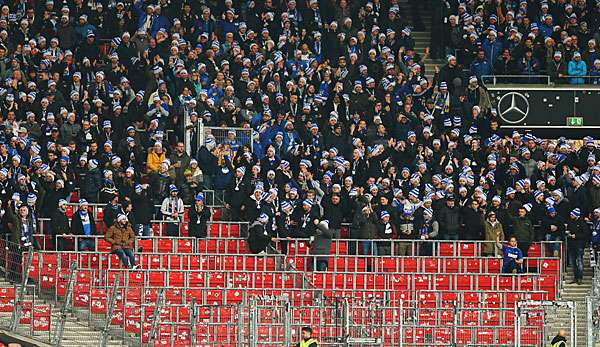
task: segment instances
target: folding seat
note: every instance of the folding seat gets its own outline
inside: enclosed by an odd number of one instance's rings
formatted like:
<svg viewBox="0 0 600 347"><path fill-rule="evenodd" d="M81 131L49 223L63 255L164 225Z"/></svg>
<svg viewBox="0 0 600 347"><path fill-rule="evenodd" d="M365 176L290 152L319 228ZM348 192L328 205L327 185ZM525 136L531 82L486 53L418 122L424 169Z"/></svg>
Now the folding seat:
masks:
<svg viewBox="0 0 600 347"><path fill-rule="evenodd" d="M230 305L233 304L238 304L242 302L243 296L242 291L240 290L234 290L228 289L230 290L226 290L226 304Z"/></svg>
<svg viewBox="0 0 600 347"><path fill-rule="evenodd" d="M542 329L529 328L522 328L521 331L520 337L520 341L522 346L539 346L541 343L542 339L540 335L541 335L541 333Z"/></svg>
<svg viewBox="0 0 600 347"><path fill-rule="evenodd" d="M245 272L237 272L229 275L233 277L233 286L237 288L239 287L244 288L251 287L252 285L251 277L249 273Z"/></svg>
<svg viewBox="0 0 600 347"><path fill-rule="evenodd" d="M141 301L145 304L153 304L157 302L158 300L159 292L159 288L145 288L143 291L143 301Z"/></svg>
<svg viewBox="0 0 600 347"><path fill-rule="evenodd" d="M450 290L451 288L451 278L449 275L445 275L437 274L438 275L434 275L434 278L435 290Z"/></svg>
<svg viewBox="0 0 600 347"><path fill-rule="evenodd" d="M159 239L157 245L157 251L160 253L172 253L174 248L173 241L173 239Z"/></svg>
<svg viewBox="0 0 600 347"><path fill-rule="evenodd" d="M473 336L472 338L472 333L471 329L467 328L458 328L456 331L456 342L458 346L472 346Z"/></svg>
<svg viewBox="0 0 600 347"><path fill-rule="evenodd" d="M418 312L418 324L421 326L425 325L426 326L432 326L436 324L436 312L435 310L427 309L420 309Z"/></svg>
<svg viewBox="0 0 600 347"><path fill-rule="evenodd" d="M192 253L193 251L193 243L192 239L178 239L177 242L177 252L180 253Z"/></svg>
<svg viewBox="0 0 600 347"><path fill-rule="evenodd" d="M90 295L90 310L92 314L106 314L107 310L108 296L106 290L93 288L92 287Z"/></svg>
<svg viewBox="0 0 600 347"><path fill-rule="evenodd" d="M124 311L125 322L124 327L125 331L129 333L140 333L141 325L141 307L126 307Z"/></svg>
<svg viewBox="0 0 600 347"><path fill-rule="evenodd" d="M229 237L233 237L237 238L240 237L240 225L236 223L231 223L229 226L228 235Z"/></svg>
<svg viewBox="0 0 600 347"><path fill-rule="evenodd" d="M165 285L165 272L160 272L156 271L154 272L150 272L148 275L148 282L150 286L157 287L164 287Z"/></svg>
<svg viewBox="0 0 600 347"><path fill-rule="evenodd" d="M454 243L450 243L442 242L440 243L439 244L439 256L444 257L449 257L456 256L456 244Z"/></svg>
<svg viewBox="0 0 600 347"><path fill-rule="evenodd" d="M501 259L493 258L489 259L486 259L486 265L487 273L501 273L502 263Z"/></svg>
<svg viewBox="0 0 600 347"><path fill-rule="evenodd" d="M506 290L510 291L515 290L514 281L514 277L511 275L505 276L507 275L499 275L498 278L498 289L502 290Z"/></svg>
<svg viewBox="0 0 600 347"><path fill-rule="evenodd" d="M410 288L412 288L411 284L411 280L410 276L405 275L401 274L392 274L391 277L391 285L394 290L407 290Z"/></svg>
<svg viewBox="0 0 600 347"><path fill-rule="evenodd" d="M519 277L519 282L518 286L519 290L524 291L533 291L535 286L538 284L538 277L533 275L522 275L520 276Z"/></svg>
<svg viewBox="0 0 600 347"><path fill-rule="evenodd" d="M447 258L445 259L444 260L444 268L446 273L456 273L460 272L461 266L461 260L457 258Z"/></svg>
<svg viewBox="0 0 600 347"><path fill-rule="evenodd" d="M236 262L236 257L230 256L231 257L226 257L223 259L222 266L223 266L222 269L231 271L232 270L236 270ZM237 270L241 270L242 269L237 269Z"/></svg>
<svg viewBox="0 0 600 347"><path fill-rule="evenodd" d="M208 287L213 288L220 288L225 287L225 277L222 273L216 272L218 273L209 273L208 278Z"/></svg>
<svg viewBox="0 0 600 347"><path fill-rule="evenodd" d="M483 296L483 301L486 305L486 307L495 308L500 308L501 306L501 294L493 292L494 293L484 293Z"/></svg>
<svg viewBox="0 0 600 347"><path fill-rule="evenodd" d="M379 269L380 269L386 272L396 272L396 266L397 262L395 258L385 257L380 259L379 260Z"/></svg>
<svg viewBox="0 0 600 347"><path fill-rule="evenodd" d="M189 223L187 222L183 222L181 225L181 236L186 237L190 236L189 235Z"/></svg>
<svg viewBox="0 0 600 347"><path fill-rule="evenodd" d="M364 290L362 289L366 289L366 274L355 274L354 279L355 279L354 288Z"/></svg>
<svg viewBox="0 0 600 347"><path fill-rule="evenodd" d="M14 308L14 304L16 296L15 295L15 288L13 287L4 287L0 288L0 312L12 312Z"/></svg>
<svg viewBox="0 0 600 347"><path fill-rule="evenodd" d="M414 273L418 272L418 258L414 257L402 257L402 266L399 270L403 273Z"/></svg>
<svg viewBox="0 0 600 347"><path fill-rule="evenodd" d="M145 285L145 279L144 272L138 271L130 271L126 273L128 281L128 286L133 287L141 287Z"/></svg>
<svg viewBox="0 0 600 347"><path fill-rule="evenodd" d="M40 271L40 287L46 289L50 289L54 288L56 284L57 272L58 271L56 266L52 264L44 264Z"/></svg>
<svg viewBox="0 0 600 347"><path fill-rule="evenodd" d="M454 303L459 300L458 293L459 292L451 291L445 291L441 293L440 299L441 303L441 307L454 307Z"/></svg>
<svg viewBox="0 0 600 347"><path fill-rule="evenodd" d="M460 317L462 325L471 326L479 325L479 309L477 308L470 308L468 309L464 309L460 311Z"/></svg>
<svg viewBox="0 0 600 347"><path fill-rule="evenodd" d="M90 292L91 290L89 285L81 284L82 285L78 284L73 287L73 305L76 307L88 307L88 306L90 302Z"/></svg>
<svg viewBox="0 0 600 347"><path fill-rule="evenodd" d="M467 259L466 260L466 272L471 273L482 273L481 260L480 258L469 258Z"/></svg>
<svg viewBox="0 0 600 347"><path fill-rule="evenodd" d="M451 338L452 332L450 329L444 328L437 328L436 330L435 328L434 343L437 345L447 345L451 343Z"/></svg>
<svg viewBox="0 0 600 347"><path fill-rule="evenodd" d="M483 325L486 326L496 326L500 325L500 310L496 309L484 309L482 313L483 319Z"/></svg>
<svg viewBox="0 0 600 347"><path fill-rule="evenodd" d="M540 272L542 275L546 274L559 275L560 273L560 260L556 259L545 259L541 261Z"/></svg>
<svg viewBox="0 0 600 347"><path fill-rule="evenodd" d="M459 245L459 250L461 258L462 257L473 257L478 256L478 251L477 249L478 247L476 243L462 243L462 241Z"/></svg>
<svg viewBox="0 0 600 347"><path fill-rule="evenodd" d="M454 278L454 289L461 291L468 290L472 290L474 281L474 276L468 275L455 275Z"/></svg>
<svg viewBox="0 0 600 347"><path fill-rule="evenodd" d="M239 254L238 244L239 244L238 240L227 240L226 245L226 249L224 253L229 254Z"/></svg>
<svg viewBox="0 0 600 347"><path fill-rule="evenodd" d="M188 258L189 260L188 267L186 267L186 269L193 270L198 270L202 269L203 257L198 255L192 255Z"/></svg>
<svg viewBox="0 0 600 347"><path fill-rule="evenodd" d="M186 289L185 294L185 299L187 303L191 302L191 299L195 299L196 303L198 304L202 304L203 299L203 295L204 289ZM202 313L209 309L210 312L209 308L200 308L199 313L199 317L202 318Z"/></svg>
<svg viewBox="0 0 600 347"><path fill-rule="evenodd" d="M555 300L557 297L557 284L559 280L558 276L549 275L551 276L540 276L538 280L538 290L546 291L547 293L547 299L550 300Z"/></svg>
<svg viewBox="0 0 600 347"><path fill-rule="evenodd" d="M494 330L489 328L477 328L477 333L476 331L477 337L477 343L482 345L487 344L493 344L494 342Z"/></svg>
<svg viewBox="0 0 600 347"><path fill-rule="evenodd" d="M167 268L170 269L176 270L180 270L184 269L183 264L182 266L183 260L186 256L185 255L173 254L172 254L167 256L166 255L168 264ZM161 268L165 268L165 261L163 258L163 267Z"/></svg>
<svg viewBox="0 0 600 347"><path fill-rule="evenodd" d="M478 292L464 292L463 295L463 303L464 307L468 307L470 308L474 307L478 307L480 302L480 296Z"/></svg>
<svg viewBox="0 0 600 347"><path fill-rule="evenodd" d="M436 273L440 272L441 267L440 266L439 258L429 258L429 257L424 259L424 272L429 273Z"/></svg>
<svg viewBox="0 0 600 347"><path fill-rule="evenodd" d="M153 239L140 239L138 240L137 241L137 245L138 249L142 248L142 252L149 253L153 252L154 248L153 247Z"/></svg>
<svg viewBox="0 0 600 347"><path fill-rule="evenodd" d="M422 308L427 309L435 309L437 306L437 300L436 293L434 292L421 292L417 295L418 305L421 310Z"/></svg>
<svg viewBox="0 0 600 347"><path fill-rule="evenodd" d="M498 340L497 340L499 345L509 346L513 346L514 344L514 329L510 328L502 328L498 329Z"/></svg>
<svg viewBox="0 0 600 347"><path fill-rule="evenodd" d="M97 240L96 238L96 248L98 252L111 252L112 246L112 245L103 239L102 238L98 238Z"/></svg>
<svg viewBox="0 0 600 347"><path fill-rule="evenodd" d="M161 255L155 254L151 254L153 255L149 255L149 267L146 268L148 269L158 269L162 268L162 259Z"/></svg>
<svg viewBox="0 0 600 347"><path fill-rule="evenodd" d="M454 325L455 321L455 319L454 308L449 308L445 309L442 309L437 312L439 312L438 319L441 325Z"/></svg>
<svg viewBox="0 0 600 347"><path fill-rule="evenodd" d="M215 238L216 237L221 237L220 230L220 223L213 223L209 224L209 229L208 231L209 237Z"/></svg>
<svg viewBox="0 0 600 347"><path fill-rule="evenodd" d="M183 304L183 290L179 288L167 288L165 292L165 304L170 305Z"/></svg>
<svg viewBox="0 0 600 347"><path fill-rule="evenodd" d="M476 277L477 285L477 289L480 290L491 290L494 286L494 276L486 275L477 275Z"/></svg>
<svg viewBox="0 0 600 347"><path fill-rule="evenodd" d="M62 269L60 270L59 270L55 278L56 285L55 286L55 292L58 297L64 297L66 294L67 287L70 275L70 270L66 269ZM46 283L45 286L51 285L50 284L50 283ZM77 281L74 283L78 283ZM80 283L83 284L85 283Z"/></svg>
<svg viewBox="0 0 600 347"><path fill-rule="evenodd" d="M414 290L430 290L430 276L428 275L415 275L414 278Z"/></svg>

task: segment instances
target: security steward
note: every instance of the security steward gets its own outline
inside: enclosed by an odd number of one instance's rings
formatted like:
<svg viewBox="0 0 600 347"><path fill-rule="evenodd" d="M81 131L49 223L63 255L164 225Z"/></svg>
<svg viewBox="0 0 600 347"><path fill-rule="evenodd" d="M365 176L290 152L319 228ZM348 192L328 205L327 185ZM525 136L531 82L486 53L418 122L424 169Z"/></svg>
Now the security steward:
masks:
<svg viewBox="0 0 600 347"><path fill-rule="evenodd" d="M309 327L303 327L301 331L302 339L296 346L297 347L319 347L317 340L312 337L312 329Z"/></svg>

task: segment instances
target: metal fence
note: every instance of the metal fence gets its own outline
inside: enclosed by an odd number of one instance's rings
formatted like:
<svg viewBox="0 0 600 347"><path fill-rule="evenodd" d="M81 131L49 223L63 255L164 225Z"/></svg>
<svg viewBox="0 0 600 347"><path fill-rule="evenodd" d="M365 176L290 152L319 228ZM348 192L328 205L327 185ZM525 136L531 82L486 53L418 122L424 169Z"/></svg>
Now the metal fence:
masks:
<svg viewBox="0 0 600 347"><path fill-rule="evenodd" d="M600 341L600 262L595 258L596 262L593 268L594 272L592 282L592 287L590 295L586 297L587 335L586 339L587 341L587 347L595 347Z"/></svg>
<svg viewBox="0 0 600 347"><path fill-rule="evenodd" d="M200 122L198 126L197 147L198 149L205 144L206 139L210 137L214 138L218 150L220 154L225 154L222 152L227 145L230 151L229 158L232 159L236 152L242 149L243 146L249 145L252 153L253 149L252 130L251 128L214 127L206 126Z"/></svg>

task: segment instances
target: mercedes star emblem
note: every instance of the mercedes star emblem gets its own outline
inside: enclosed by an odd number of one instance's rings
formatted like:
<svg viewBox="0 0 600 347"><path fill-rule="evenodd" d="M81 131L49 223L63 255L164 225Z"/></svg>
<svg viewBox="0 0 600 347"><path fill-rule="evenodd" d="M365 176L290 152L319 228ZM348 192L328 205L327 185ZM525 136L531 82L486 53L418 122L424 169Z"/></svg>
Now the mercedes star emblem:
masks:
<svg viewBox="0 0 600 347"><path fill-rule="evenodd" d="M498 103L498 112L502 120L510 124L516 124L520 123L525 120L528 114L529 110L529 103L526 97L522 94L518 92L508 92L501 97Z"/></svg>

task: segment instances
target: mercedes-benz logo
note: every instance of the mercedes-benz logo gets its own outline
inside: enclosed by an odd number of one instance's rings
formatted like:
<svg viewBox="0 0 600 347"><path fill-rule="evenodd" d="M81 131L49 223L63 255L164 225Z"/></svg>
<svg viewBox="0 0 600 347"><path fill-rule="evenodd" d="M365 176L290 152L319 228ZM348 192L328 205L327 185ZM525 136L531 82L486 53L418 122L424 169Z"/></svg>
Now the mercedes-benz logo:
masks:
<svg viewBox="0 0 600 347"><path fill-rule="evenodd" d="M501 97L498 103L498 112L502 120L504 120L506 123L515 124L521 123L527 117L529 110L529 103L526 97L522 94L518 92L508 92Z"/></svg>

